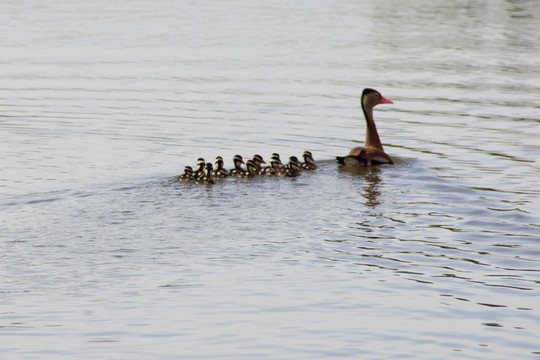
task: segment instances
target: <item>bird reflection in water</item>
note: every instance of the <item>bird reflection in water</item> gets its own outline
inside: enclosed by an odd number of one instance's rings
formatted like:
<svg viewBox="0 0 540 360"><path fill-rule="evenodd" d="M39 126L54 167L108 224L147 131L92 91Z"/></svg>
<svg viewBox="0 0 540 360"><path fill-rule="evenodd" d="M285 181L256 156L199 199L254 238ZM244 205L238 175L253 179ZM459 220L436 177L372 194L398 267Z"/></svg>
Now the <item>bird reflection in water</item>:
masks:
<svg viewBox="0 0 540 360"><path fill-rule="evenodd" d="M364 184L359 192L360 195L367 201L363 204L371 208L375 208L381 204L380 197L381 193L380 188L381 177L380 179L381 168L378 166L367 166L365 167L342 167L341 170L347 172L354 174L357 174L364 178Z"/></svg>
<svg viewBox="0 0 540 360"><path fill-rule="evenodd" d="M380 197L381 193L379 184L381 180L380 175L379 177L381 171L379 167L367 167L365 173L365 184L363 188L363 192L361 194L366 200L365 205L374 208L381 204Z"/></svg>

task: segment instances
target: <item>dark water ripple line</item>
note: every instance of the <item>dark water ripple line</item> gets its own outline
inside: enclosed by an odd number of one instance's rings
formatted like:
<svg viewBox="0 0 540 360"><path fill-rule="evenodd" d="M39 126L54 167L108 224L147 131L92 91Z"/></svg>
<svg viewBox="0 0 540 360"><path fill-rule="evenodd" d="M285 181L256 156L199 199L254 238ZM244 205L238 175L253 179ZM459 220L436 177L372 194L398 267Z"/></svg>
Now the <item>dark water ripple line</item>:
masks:
<svg viewBox="0 0 540 360"><path fill-rule="evenodd" d="M364 259L369 258L373 258L373 262L358 261L356 258L357 254L340 250L336 250L336 255L340 253L345 256L332 256L331 258L321 257L331 261L348 261L357 265L369 267L375 266L381 269L388 270L400 275L417 275L422 278L409 278L404 276L405 279L426 284L435 284L428 278L450 277L481 285L511 289L529 291L535 288L518 285L513 283L529 282L534 284L535 280L523 278L519 275L507 274L492 274L480 275L485 280L479 280L476 274L474 278L470 276L457 276L448 273L440 274L432 272L439 268L444 272L449 271L472 275L478 272L469 268L465 269L460 269L458 263L465 261L470 262L476 265L491 267L493 265L486 263L482 263L475 260L461 257L452 257L442 253L439 257L451 261L452 266L444 265L446 266L438 265L435 261L431 267L421 257L433 258L433 254L425 252L415 252L420 257L420 261L414 258L410 258L411 251L402 251L394 252L390 250L382 251L382 253L388 253L391 257L380 254L363 254L359 255ZM416 269L423 269L432 268L426 272L404 270L403 265L409 265ZM494 283L495 277L499 279L505 278L506 282L511 282L506 284L500 283ZM395 258L400 253L406 256L404 258ZM389 265L385 266L385 261L389 261ZM390 265L395 262L398 267ZM454 265L458 265L457 269ZM507 271L510 269L502 269Z"/></svg>
<svg viewBox="0 0 540 360"><path fill-rule="evenodd" d="M436 124L443 127L454 128L473 128L483 130L493 130L494 125L499 124L503 125L508 123L525 122L537 123L539 120L534 115L536 108L523 106L520 107L516 106L519 110L518 114L512 113L507 114L501 113L501 109L508 109L508 107L502 105L498 107L493 105L481 103L475 105L485 105L485 110L490 109L492 112L488 113L479 111L472 112L470 108L462 109L457 109L453 106L452 101L444 101L440 100L436 103L425 105L425 100L419 99L415 101L397 103L401 106L386 110L396 114L408 115L404 117L395 114L392 118L397 118L407 124L416 124L429 125ZM482 124L485 128L479 127L479 123L465 123L466 120L472 121L477 120L490 120L489 124ZM413 117L419 119L425 118L425 121L409 119ZM476 104L466 104L470 106ZM437 108L433 108L436 104Z"/></svg>
<svg viewBox="0 0 540 360"><path fill-rule="evenodd" d="M477 255L477 251L473 249L469 249L461 247L452 247L453 255L448 254L449 246L433 245L443 251L437 253L428 247L412 251L410 250L404 250L386 245L385 248L378 248L384 244L380 244L375 241L371 241L373 254L369 255L362 251L354 248L350 249L345 252L338 251L343 255L339 257L340 261L344 261L347 257L351 257L350 262L357 263L356 257L373 257L377 263L376 259L386 259L392 262L398 262L391 267L397 271L403 271L409 266L415 268L415 272L423 268L426 275L436 273L449 271L466 274L471 274L476 272L478 266L490 268L492 272L507 271L521 271L517 269L512 270L507 267L502 266L493 261L497 256L490 252L485 252L481 255ZM514 262L522 260L520 258L506 257ZM501 260L505 260L503 256L497 255ZM471 258L471 256L477 257L477 259ZM402 264L396 267L397 263ZM470 266L465 264L470 262ZM344 244L341 240L339 243Z"/></svg>

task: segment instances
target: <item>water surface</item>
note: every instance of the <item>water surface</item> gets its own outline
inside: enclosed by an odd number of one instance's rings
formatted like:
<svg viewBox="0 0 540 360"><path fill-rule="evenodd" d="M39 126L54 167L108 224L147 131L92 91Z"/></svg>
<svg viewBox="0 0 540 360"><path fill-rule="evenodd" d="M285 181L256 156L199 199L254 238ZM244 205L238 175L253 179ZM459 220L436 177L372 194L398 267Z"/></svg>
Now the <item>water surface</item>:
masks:
<svg viewBox="0 0 540 360"><path fill-rule="evenodd" d="M457 1L299 2L266 5L244 1L208 1L193 3L139 0L126 2L4 1L0 7L2 53L0 60L0 140L3 150L0 178L1 240L0 355L9 359L67 358L87 357L109 359L252 358L481 359L538 358L540 325L540 192L539 135L540 52L538 48L540 5L533 1ZM230 168L233 154L297 156L311 149L320 168L296 178L227 179L213 186L176 183L173 178L200 156L210 161L221 154ZM352 173L338 170L333 158L362 143L365 129L358 98L364 87L374 87L395 104L378 106L374 114L385 148L397 163Z"/></svg>

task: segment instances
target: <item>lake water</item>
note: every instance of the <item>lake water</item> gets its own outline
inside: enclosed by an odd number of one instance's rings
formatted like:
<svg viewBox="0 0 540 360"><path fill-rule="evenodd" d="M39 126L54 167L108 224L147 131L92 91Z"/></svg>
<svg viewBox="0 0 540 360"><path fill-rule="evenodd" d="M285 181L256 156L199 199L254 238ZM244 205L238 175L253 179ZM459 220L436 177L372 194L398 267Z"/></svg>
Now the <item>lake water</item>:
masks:
<svg viewBox="0 0 540 360"><path fill-rule="evenodd" d="M468 1L424 0L255 2L251 1L4 1L0 5L0 142L3 146L0 173L0 357L4 359L329 359L540 359L540 1ZM297 178L228 179L211 187L170 181L200 156L212 161L220 154L230 169L233 155L298 156L310 149L320 167ZM365 87L374 87L395 104L377 106L374 115L386 150L397 165L367 168L355 173L339 170L334 158L363 143L365 126L358 98Z"/></svg>

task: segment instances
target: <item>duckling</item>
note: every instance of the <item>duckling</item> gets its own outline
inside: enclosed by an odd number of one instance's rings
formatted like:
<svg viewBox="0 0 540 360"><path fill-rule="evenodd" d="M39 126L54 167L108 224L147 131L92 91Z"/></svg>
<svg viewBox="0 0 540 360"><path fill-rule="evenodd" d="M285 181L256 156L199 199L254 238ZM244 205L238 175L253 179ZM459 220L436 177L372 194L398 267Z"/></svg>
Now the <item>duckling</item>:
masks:
<svg viewBox="0 0 540 360"><path fill-rule="evenodd" d="M229 176L229 172L224 168L224 162L222 156L217 156L216 159L215 163L216 169L214 170L213 171L212 175L217 178L225 178Z"/></svg>
<svg viewBox="0 0 540 360"><path fill-rule="evenodd" d="M186 166L184 169L184 174L180 175L177 179L177 181L184 182L186 182L192 180L194 175L193 170L191 166Z"/></svg>
<svg viewBox="0 0 540 360"><path fill-rule="evenodd" d="M266 164L266 163L261 155L255 154L252 160L254 163L255 164L257 173L259 173L261 169L262 169L261 164Z"/></svg>
<svg viewBox="0 0 540 360"><path fill-rule="evenodd" d="M290 177L295 177L300 175L300 163L297 157L293 156L292 155L289 159L289 163L286 165L281 169L280 170L278 174L279 176Z"/></svg>
<svg viewBox="0 0 540 360"><path fill-rule="evenodd" d="M312 154L310 151L304 151L303 156L304 162L300 165L302 170L314 170L318 167L317 166L314 161Z"/></svg>
<svg viewBox="0 0 540 360"><path fill-rule="evenodd" d="M198 158L197 163L197 167L192 178L197 179L204 176L205 174L205 162L204 158Z"/></svg>
<svg viewBox="0 0 540 360"><path fill-rule="evenodd" d="M210 162L205 165L205 171L203 176L199 178L196 179L196 183L201 184L214 184L217 182L216 181L212 174L213 172L213 166Z"/></svg>
<svg viewBox="0 0 540 360"><path fill-rule="evenodd" d="M242 156L238 155L235 155L233 158L233 162L235 167L229 171L229 175L237 177L241 177L240 176L244 171L241 165L241 164L245 164L244 163Z"/></svg>
<svg viewBox="0 0 540 360"><path fill-rule="evenodd" d="M275 153L271 156L270 162L270 166L263 168L259 171L259 174L264 175L269 175L269 176L278 174L280 170L280 165L282 165L282 163L280 159L279 154Z"/></svg>
<svg viewBox="0 0 540 360"><path fill-rule="evenodd" d="M253 160L247 160L246 165L246 171L244 171L237 177L246 178L250 178L254 177L258 174L257 167L257 166Z"/></svg>

